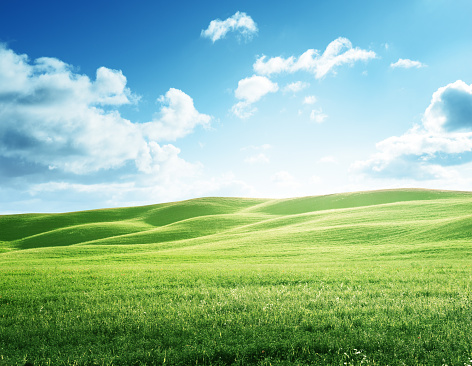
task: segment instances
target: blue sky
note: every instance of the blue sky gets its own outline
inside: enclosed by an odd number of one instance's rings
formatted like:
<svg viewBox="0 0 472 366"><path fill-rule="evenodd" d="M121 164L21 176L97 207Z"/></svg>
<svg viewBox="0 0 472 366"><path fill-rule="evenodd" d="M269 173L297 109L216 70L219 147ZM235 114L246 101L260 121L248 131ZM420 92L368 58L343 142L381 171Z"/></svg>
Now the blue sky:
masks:
<svg viewBox="0 0 472 366"><path fill-rule="evenodd" d="M157 203L205 196L290 197L374 189L409 187L472 190L472 3L468 1L270 1L139 1L45 1L8 0L0 2L0 213L56 212Z"/></svg>

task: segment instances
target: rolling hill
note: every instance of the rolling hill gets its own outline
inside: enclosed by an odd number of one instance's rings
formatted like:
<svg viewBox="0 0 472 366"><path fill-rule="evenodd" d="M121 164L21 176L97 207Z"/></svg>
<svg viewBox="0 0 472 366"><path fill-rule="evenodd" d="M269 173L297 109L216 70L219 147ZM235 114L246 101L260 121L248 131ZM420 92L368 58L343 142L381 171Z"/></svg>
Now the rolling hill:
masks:
<svg viewBox="0 0 472 366"><path fill-rule="evenodd" d="M55 214L0 215L0 365L108 365L351 365L465 365L471 363L472 279L472 193L413 189L400 189L285 199L203 198L155 205Z"/></svg>
<svg viewBox="0 0 472 366"><path fill-rule="evenodd" d="M297 247L301 250L318 245L375 244L403 241L417 242L426 240L430 243L450 239L466 239L472 237L472 193L413 189L400 189L350 193L287 199L205 198L139 207L119 208L57 214L29 214L0 216L0 247L3 251L64 246L129 245L141 244L152 245L157 250L175 248L203 246L246 247L251 243L264 243L266 248L280 247L287 244L287 251Z"/></svg>

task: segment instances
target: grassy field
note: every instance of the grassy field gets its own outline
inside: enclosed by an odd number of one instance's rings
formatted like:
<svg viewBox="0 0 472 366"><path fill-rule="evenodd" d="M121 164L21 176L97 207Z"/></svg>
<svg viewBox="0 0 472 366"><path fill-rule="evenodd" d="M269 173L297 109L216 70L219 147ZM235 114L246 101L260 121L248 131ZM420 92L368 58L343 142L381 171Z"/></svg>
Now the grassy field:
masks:
<svg viewBox="0 0 472 366"><path fill-rule="evenodd" d="M206 198L150 206L58 214L35 214L0 216L0 365L108 365L472 365L472 193L422 190L387 190L279 200L231 198Z"/></svg>

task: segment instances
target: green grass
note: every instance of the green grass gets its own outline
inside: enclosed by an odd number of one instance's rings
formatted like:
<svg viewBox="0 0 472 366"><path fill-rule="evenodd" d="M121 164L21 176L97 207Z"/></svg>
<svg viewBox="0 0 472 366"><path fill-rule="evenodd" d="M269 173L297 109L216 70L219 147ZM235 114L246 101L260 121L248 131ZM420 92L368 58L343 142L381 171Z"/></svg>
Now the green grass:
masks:
<svg viewBox="0 0 472 366"><path fill-rule="evenodd" d="M159 205L58 214L35 214L0 216L0 365L23 365L27 360L36 365L426 365L469 365L472 361L472 193L422 190L388 190L280 200L229 198L205 198Z"/></svg>

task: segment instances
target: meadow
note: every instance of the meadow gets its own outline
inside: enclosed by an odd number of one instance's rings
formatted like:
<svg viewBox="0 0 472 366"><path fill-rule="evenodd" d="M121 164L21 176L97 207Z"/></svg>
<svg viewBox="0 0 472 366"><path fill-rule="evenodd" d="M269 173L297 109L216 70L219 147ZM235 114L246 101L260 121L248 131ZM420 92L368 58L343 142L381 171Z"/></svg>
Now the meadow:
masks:
<svg viewBox="0 0 472 366"><path fill-rule="evenodd" d="M115 365L472 365L472 193L462 192L402 189L286 199L205 198L147 206L55 214L0 215L0 365Z"/></svg>

